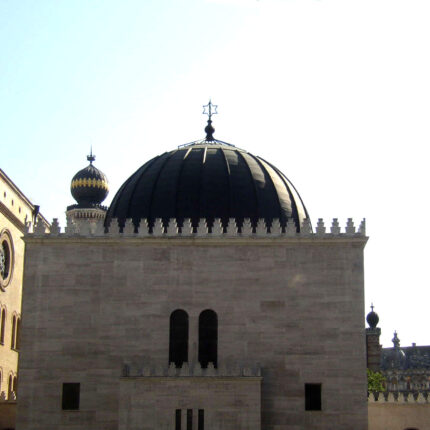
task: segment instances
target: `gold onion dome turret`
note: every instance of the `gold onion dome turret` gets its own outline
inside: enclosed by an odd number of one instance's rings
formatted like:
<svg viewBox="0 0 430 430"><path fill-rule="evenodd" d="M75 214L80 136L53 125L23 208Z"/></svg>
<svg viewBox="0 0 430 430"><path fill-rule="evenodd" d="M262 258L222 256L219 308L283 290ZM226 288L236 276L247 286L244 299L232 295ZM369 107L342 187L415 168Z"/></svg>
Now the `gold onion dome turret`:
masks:
<svg viewBox="0 0 430 430"><path fill-rule="evenodd" d="M89 165L75 174L71 182L71 193L73 197L78 203L77 207L87 208L96 207L100 205L107 196L109 191L107 178L103 172L102 172L93 165L95 157L91 152L87 159L90 163Z"/></svg>

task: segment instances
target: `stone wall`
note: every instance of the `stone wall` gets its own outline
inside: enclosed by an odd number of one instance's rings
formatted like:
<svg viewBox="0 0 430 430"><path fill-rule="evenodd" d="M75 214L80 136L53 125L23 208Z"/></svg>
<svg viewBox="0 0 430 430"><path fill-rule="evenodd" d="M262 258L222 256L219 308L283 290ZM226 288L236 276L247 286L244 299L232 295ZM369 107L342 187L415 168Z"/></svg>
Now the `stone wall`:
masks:
<svg viewBox="0 0 430 430"><path fill-rule="evenodd" d="M126 418L141 395L150 400L145 413L154 415L156 410L171 418L177 408L199 408L203 400L201 387L195 390L190 382L174 384L175 395L166 398L166 384L145 382L145 377L130 388L122 376L124 361L145 362L168 366L169 318L172 311L183 308L189 315L189 363L197 363L199 313L206 309L213 309L218 315L218 366L261 367L261 411L255 388L249 389L249 400L241 382L218 381L202 391L212 394L206 397L205 412L211 418L228 405L230 418L223 421L222 430L237 429L238 422L249 418L248 429L280 430L319 429L367 430L366 369L364 333L363 248L367 238L353 230L346 235L313 234L255 237L198 237L169 237L165 231L163 237L139 236L131 231L128 238L121 235L80 236L75 233L51 235L37 234L26 236L27 254L25 280L23 347L17 430L74 429L111 430L135 428ZM80 382L81 399L79 411L61 411L61 388L63 382ZM322 383L322 411L304 411L304 383ZM147 394L142 394L148 383L151 388Z"/></svg>
<svg viewBox="0 0 430 430"><path fill-rule="evenodd" d="M369 430L404 430L408 429L427 430L430 428L430 404L423 394L419 394L415 397L411 392L405 399L402 394L397 398L391 393L385 398L381 392L377 401L372 394L369 398L368 408L369 420Z"/></svg>

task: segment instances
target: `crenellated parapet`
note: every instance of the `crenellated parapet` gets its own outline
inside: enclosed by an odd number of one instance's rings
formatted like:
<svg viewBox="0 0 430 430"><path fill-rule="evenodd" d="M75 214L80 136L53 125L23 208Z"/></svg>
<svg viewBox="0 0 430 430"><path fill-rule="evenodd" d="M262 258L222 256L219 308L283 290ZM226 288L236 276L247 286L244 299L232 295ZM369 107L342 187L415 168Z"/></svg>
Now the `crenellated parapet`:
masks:
<svg viewBox="0 0 430 430"><path fill-rule="evenodd" d="M54 218L49 232L44 226L28 227L25 235L32 237L105 237L163 238L183 237L188 238L278 238L303 238L307 237L322 238L351 237L366 237L366 224L364 218L356 228L352 218L348 219L345 228L341 229L337 218L333 219L330 227L326 227L323 219L319 218L315 230L314 230L309 219L304 219L302 225L298 227L293 220L289 220L286 224L282 225L279 219L275 219L268 225L263 218L253 223L248 217L240 224L233 218L224 222L218 218L214 220L200 219L198 223L192 223L191 219L185 219L180 222L173 218L166 221L158 218L151 222L144 218L137 222L131 219L123 220L113 219L107 228L104 224L104 219L67 219L67 226L63 232L59 226L58 219Z"/></svg>
<svg viewBox="0 0 430 430"><path fill-rule="evenodd" d="M421 392L395 392L397 393L389 392L370 392L368 395L368 403L387 404L387 403L404 404L423 404L430 403L430 395L426 390Z"/></svg>
<svg viewBox="0 0 430 430"><path fill-rule="evenodd" d="M253 367L246 367L237 365L231 366L221 363L218 367L214 367L214 364L210 362L206 368L202 368L200 363L191 364L185 363L180 367L176 367L175 363L172 363L168 366L144 364L123 363L121 375L123 377L261 377L261 368L257 365Z"/></svg>

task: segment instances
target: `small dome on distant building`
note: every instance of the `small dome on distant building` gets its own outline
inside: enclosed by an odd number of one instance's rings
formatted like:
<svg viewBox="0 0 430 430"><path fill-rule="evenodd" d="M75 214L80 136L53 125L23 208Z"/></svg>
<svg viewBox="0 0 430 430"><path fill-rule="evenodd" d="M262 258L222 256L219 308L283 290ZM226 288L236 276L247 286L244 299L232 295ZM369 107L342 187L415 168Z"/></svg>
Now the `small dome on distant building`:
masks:
<svg viewBox="0 0 430 430"><path fill-rule="evenodd" d="M381 365L382 369L402 369L406 367L407 361L405 353L400 346L400 340L397 335L397 333L395 330L394 335L392 340L393 344L393 348L386 348L382 357Z"/></svg>
<svg viewBox="0 0 430 430"><path fill-rule="evenodd" d="M370 328L374 329L376 328L379 321L379 317L377 313L373 311L374 307L372 303L371 308L371 313L370 311L367 315L366 320L368 323Z"/></svg>
<svg viewBox="0 0 430 430"><path fill-rule="evenodd" d="M73 197L78 203L77 207L88 208L97 206L101 204L107 196L109 191L108 186L108 182L105 174L98 169L93 164L95 157L91 152L87 159L90 163L89 165L75 174L71 182L71 193Z"/></svg>

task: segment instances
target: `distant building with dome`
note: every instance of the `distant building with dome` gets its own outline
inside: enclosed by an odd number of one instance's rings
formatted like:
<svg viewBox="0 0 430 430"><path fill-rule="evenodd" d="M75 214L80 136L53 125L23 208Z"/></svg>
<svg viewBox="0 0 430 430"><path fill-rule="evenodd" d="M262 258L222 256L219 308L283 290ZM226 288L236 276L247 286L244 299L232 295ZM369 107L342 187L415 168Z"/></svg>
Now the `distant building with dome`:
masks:
<svg viewBox="0 0 430 430"><path fill-rule="evenodd" d="M430 417L430 346L418 346L414 344L408 347L402 347L397 332L394 332L393 347L383 348L378 341L382 330L378 327L379 317L373 308L366 318L369 326L366 330L367 360L369 369L382 374L385 379L385 392L369 393L369 430L420 430L427 429Z"/></svg>
<svg viewBox="0 0 430 430"><path fill-rule="evenodd" d="M363 250L367 241L364 221L357 227L350 218L343 229L335 218L329 227L320 219L314 228L299 193L283 173L262 158L215 139L210 114L205 139L178 147L143 164L119 189L105 215L100 205L107 190L106 178L90 164L72 180L72 193L78 205L68 207L65 232L54 221L48 234L36 227L25 235L26 261L24 284L22 343L17 430L155 430L299 430L367 429L366 353L363 338L364 293Z"/></svg>

